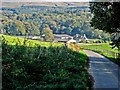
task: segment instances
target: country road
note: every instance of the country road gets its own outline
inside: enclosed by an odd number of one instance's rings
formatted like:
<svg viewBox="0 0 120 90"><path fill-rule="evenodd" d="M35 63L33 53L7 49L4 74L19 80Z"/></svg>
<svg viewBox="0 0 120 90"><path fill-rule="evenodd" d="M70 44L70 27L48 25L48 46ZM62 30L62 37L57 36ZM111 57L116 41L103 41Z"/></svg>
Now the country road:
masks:
<svg viewBox="0 0 120 90"><path fill-rule="evenodd" d="M88 50L84 50L84 51L87 55L88 56L90 61L89 62L89 70L88 70L91 75L93 76L94 80L93 90L120 90L120 67L117 67L119 66L115 64L108 59L101 55L92 51Z"/></svg>

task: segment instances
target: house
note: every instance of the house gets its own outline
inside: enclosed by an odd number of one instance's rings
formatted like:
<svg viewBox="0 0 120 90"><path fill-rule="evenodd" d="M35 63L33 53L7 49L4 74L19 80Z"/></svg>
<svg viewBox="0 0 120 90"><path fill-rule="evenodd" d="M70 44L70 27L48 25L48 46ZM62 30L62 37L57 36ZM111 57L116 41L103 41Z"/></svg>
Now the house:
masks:
<svg viewBox="0 0 120 90"><path fill-rule="evenodd" d="M66 42L70 43L71 42L78 43L84 41L82 42L86 42L88 39L85 34L82 36L80 34L76 34L74 37L66 34L54 34L54 41L57 42L65 42L66 44Z"/></svg>
<svg viewBox="0 0 120 90"><path fill-rule="evenodd" d="M88 41L88 39L85 34L82 36L81 35L80 42L83 43L87 43Z"/></svg>
<svg viewBox="0 0 120 90"><path fill-rule="evenodd" d="M84 37L83 35L82 40L88 40L88 39L84 33Z"/></svg>
<svg viewBox="0 0 120 90"><path fill-rule="evenodd" d="M76 43L79 43L81 38L81 35L80 34L76 34L74 37L74 38L76 41Z"/></svg>
<svg viewBox="0 0 120 90"><path fill-rule="evenodd" d="M54 41L57 42L64 42L65 43L73 38L72 36L65 34L54 34Z"/></svg>
<svg viewBox="0 0 120 90"><path fill-rule="evenodd" d="M76 43L76 39L75 41L73 38L66 43Z"/></svg>
<svg viewBox="0 0 120 90"><path fill-rule="evenodd" d="M85 34L83 36L79 34L76 34L74 37L74 38L78 44L80 42L84 42L88 41L88 39Z"/></svg>

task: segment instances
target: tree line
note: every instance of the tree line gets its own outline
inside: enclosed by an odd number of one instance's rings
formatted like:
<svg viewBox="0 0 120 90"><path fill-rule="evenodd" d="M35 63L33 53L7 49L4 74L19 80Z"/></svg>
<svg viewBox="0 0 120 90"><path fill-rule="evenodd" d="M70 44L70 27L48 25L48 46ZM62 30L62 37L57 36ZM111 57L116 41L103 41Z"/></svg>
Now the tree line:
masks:
<svg viewBox="0 0 120 90"><path fill-rule="evenodd" d="M3 32L10 35L34 35L40 35L48 33L52 36L53 39L53 34L63 34L74 35L78 34L82 35L87 34L85 35L89 38L101 38L106 39L109 37L106 37L106 33L102 32L104 31L100 31L97 29L93 29L95 28L91 27L90 23L92 16L90 12L88 11L84 11L86 10L85 8L81 10L81 8L79 7L74 7L72 10L71 7L63 7L63 12L65 13L61 13L61 8L51 8L53 9L50 13L49 10L44 12L31 12L31 9L33 10L33 8L30 8L31 7L27 8L30 13L26 13L21 11L20 12L6 13L4 12L2 16L3 19L2 22L3 25L2 26L1 32ZM41 9L42 11L43 9L43 7L36 7L35 10ZM18 9L20 10L25 9L22 7ZM47 7L44 9L48 9L51 7ZM107 36L109 36L108 34ZM57 12L54 12L55 11Z"/></svg>

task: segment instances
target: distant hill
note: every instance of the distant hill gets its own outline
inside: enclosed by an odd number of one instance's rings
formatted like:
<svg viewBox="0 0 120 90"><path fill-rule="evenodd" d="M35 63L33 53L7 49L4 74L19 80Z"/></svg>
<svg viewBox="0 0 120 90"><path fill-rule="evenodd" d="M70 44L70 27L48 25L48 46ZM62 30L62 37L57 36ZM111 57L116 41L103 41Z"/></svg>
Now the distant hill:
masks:
<svg viewBox="0 0 120 90"><path fill-rule="evenodd" d="M13 8L23 6L89 6L89 3L87 2L2 2L2 7L6 7Z"/></svg>

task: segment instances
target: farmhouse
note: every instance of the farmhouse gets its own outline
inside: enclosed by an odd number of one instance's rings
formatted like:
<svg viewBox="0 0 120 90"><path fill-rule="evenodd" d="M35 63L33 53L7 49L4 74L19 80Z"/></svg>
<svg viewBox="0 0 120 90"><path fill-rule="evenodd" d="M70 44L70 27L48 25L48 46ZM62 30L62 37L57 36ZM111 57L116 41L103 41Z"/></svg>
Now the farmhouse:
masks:
<svg viewBox="0 0 120 90"><path fill-rule="evenodd" d="M74 35L76 36L71 36L67 34L54 34L54 42L65 42L63 43L69 42L73 42L78 43L82 41L87 41L88 39L84 33L84 36L82 36L78 34ZM23 38L24 38L36 40L44 41L44 39L42 36L40 39L40 36L18 36L16 37Z"/></svg>
<svg viewBox="0 0 120 90"><path fill-rule="evenodd" d="M88 39L85 34L83 36L78 34L77 33L74 37L74 39L75 39L77 43L82 42L88 41Z"/></svg>
<svg viewBox="0 0 120 90"><path fill-rule="evenodd" d="M54 41L57 42L64 42L65 43L73 38L72 36L65 34L54 34Z"/></svg>
<svg viewBox="0 0 120 90"><path fill-rule="evenodd" d="M81 39L84 40L88 40L88 39L85 34L84 35Z"/></svg>
<svg viewBox="0 0 120 90"><path fill-rule="evenodd" d="M75 41L73 38L66 43L76 43L76 39Z"/></svg>

